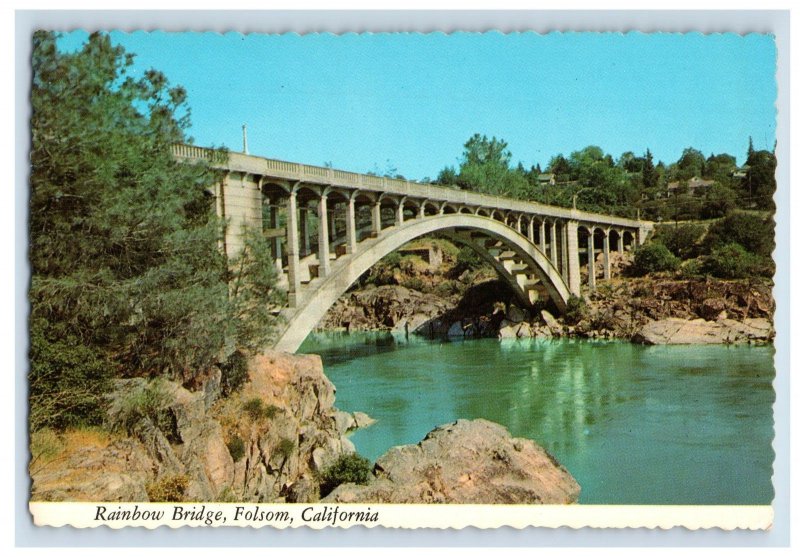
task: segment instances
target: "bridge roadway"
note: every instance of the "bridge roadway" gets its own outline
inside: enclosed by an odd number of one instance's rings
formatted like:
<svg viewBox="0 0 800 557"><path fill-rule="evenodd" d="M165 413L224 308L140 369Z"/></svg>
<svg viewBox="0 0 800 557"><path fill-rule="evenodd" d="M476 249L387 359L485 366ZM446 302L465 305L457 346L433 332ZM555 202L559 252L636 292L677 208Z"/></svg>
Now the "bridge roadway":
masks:
<svg viewBox="0 0 800 557"><path fill-rule="evenodd" d="M217 213L227 221L223 249L230 258L240 253L245 228L261 229L270 240L275 263L288 294L288 307L282 310L285 326L275 348L294 352L332 304L357 278L383 257L417 237L436 232L447 235L457 243L469 245L509 283L523 304L549 299L562 311L570 295L580 296L583 283L581 267L586 265L586 287L595 289L598 265L602 267L602 279L611 279L611 252L622 252L642 243L653 228L653 222L612 216L397 179L387 178L230 152L224 155L207 148L176 144L173 151L177 160L187 162L204 161L223 171L223 177L213 190Z"/></svg>

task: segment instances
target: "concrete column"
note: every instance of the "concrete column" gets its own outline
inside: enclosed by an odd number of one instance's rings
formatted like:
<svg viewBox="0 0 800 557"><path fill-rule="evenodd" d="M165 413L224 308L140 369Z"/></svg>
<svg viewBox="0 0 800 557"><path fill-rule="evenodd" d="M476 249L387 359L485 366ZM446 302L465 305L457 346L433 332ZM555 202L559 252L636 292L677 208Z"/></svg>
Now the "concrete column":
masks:
<svg viewBox="0 0 800 557"><path fill-rule="evenodd" d="M578 236L578 222L570 220L566 226L567 233L568 263L568 278L569 289L572 294L581 297L580 270Z"/></svg>
<svg viewBox="0 0 800 557"><path fill-rule="evenodd" d="M298 210L300 222L300 229L302 233L301 255L304 256L308 255L310 251L310 242L308 216L308 210L306 207L305 209L298 207Z"/></svg>
<svg viewBox="0 0 800 557"><path fill-rule="evenodd" d="M276 237L272 239L271 247L276 269L278 273L282 273L282 254L281 237ZM270 226L273 230L279 228L279 208L275 205L270 205L269 209L270 215Z"/></svg>
<svg viewBox="0 0 800 557"><path fill-rule="evenodd" d="M529 220L528 233L528 240L532 243L534 243L535 239L535 230L533 217L532 216Z"/></svg>
<svg viewBox="0 0 800 557"><path fill-rule="evenodd" d="M588 287L593 290L596 286L595 269L594 233L594 229L591 227L587 249L588 259Z"/></svg>
<svg viewBox="0 0 800 557"><path fill-rule="evenodd" d="M381 232L381 205L379 201L376 201L372 206L372 210L371 237L377 237Z"/></svg>
<svg viewBox="0 0 800 557"><path fill-rule="evenodd" d="M287 245L288 267L288 294L290 307L296 307L299 296L300 285L299 266L298 210L296 193L292 192L289 196L287 206Z"/></svg>
<svg viewBox="0 0 800 557"><path fill-rule="evenodd" d="M605 231L605 235L603 241L604 267L604 280L611 280L611 271L610 248L610 229Z"/></svg>
<svg viewBox="0 0 800 557"><path fill-rule="evenodd" d="M322 195L319 201L318 210L318 247L319 269L319 276L324 277L330 275L330 252L328 232L328 220L327 195Z"/></svg>
<svg viewBox="0 0 800 557"><path fill-rule="evenodd" d="M348 200L346 215L346 227L347 249L347 254L354 254L357 250L356 224L355 198L353 197Z"/></svg>
<svg viewBox="0 0 800 557"><path fill-rule="evenodd" d="M637 229L637 247L639 247L643 245L646 239L648 232L645 228L641 227Z"/></svg>
<svg viewBox="0 0 800 557"><path fill-rule="evenodd" d="M329 227L329 240L333 242L336 238L336 221L335 223L336 215L336 204L331 202L329 210L329 221L328 219Z"/></svg>
<svg viewBox="0 0 800 557"><path fill-rule="evenodd" d="M569 274L568 266L568 256L567 233L567 228L566 223L563 223L561 229L560 247L561 255L561 269L560 271L565 282L567 282Z"/></svg>
<svg viewBox="0 0 800 557"><path fill-rule="evenodd" d="M540 223L540 228L539 232L540 238L540 249L542 253L547 254L546 247L546 225L544 219Z"/></svg>
<svg viewBox="0 0 800 557"><path fill-rule="evenodd" d="M620 255L624 253L624 240L622 231L618 231L618 240L617 251Z"/></svg>
<svg viewBox="0 0 800 557"><path fill-rule="evenodd" d="M519 215L516 220L516 227L515 225L516 231L520 234L522 234L522 227L521 225L522 215Z"/></svg>
<svg viewBox="0 0 800 557"><path fill-rule="evenodd" d="M551 226L551 233L550 254L550 258L553 265L558 270L558 261L557 238L557 226L555 220Z"/></svg>
<svg viewBox="0 0 800 557"><path fill-rule="evenodd" d="M396 209L395 226L398 227L403 225L404 221L404 216L403 214L404 206L403 202L399 202Z"/></svg>

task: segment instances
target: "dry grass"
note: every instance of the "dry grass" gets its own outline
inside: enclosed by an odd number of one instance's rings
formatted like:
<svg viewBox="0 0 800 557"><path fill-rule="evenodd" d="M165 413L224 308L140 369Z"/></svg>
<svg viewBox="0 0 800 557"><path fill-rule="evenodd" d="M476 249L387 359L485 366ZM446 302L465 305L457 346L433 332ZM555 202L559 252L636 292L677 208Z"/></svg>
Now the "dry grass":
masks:
<svg viewBox="0 0 800 557"><path fill-rule="evenodd" d="M118 437L100 428L92 427L71 429L60 433L48 428L39 429L31 434L30 445L31 460L29 466L29 473L35 474L61 462L67 460L77 452L88 449L95 450L102 450L109 446Z"/></svg>

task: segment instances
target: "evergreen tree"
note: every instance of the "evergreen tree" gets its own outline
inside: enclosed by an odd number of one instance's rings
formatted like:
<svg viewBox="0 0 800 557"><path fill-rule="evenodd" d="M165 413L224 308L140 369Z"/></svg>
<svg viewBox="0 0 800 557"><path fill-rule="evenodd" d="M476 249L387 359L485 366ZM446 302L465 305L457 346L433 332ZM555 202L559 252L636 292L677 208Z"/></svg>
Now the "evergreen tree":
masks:
<svg viewBox="0 0 800 557"><path fill-rule="evenodd" d="M138 375L166 375L187 382L222 360L237 347L256 348L268 338L272 318L266 309L279 300L268 256L254 272L255 259L266 255L255 248L245 255L250 261L231 272L218 244L223 224L215 218L209 188L219 178L208 166L179 164L172 157L172 145L186 140L184 132L189 123L185 89L170 87L164 75L152 69L137 79L126 75L134 57L112 43L107 35L93 34L78 53L60 52L55 34L37 31L33 40L32 121L30 221L30 395L32 428L98 422L104 394L112 377ZM265 310L254 313L250 299L229 298L230 282L243 282ZM260 326L236 321L244 314L261 320Z"/></svg>

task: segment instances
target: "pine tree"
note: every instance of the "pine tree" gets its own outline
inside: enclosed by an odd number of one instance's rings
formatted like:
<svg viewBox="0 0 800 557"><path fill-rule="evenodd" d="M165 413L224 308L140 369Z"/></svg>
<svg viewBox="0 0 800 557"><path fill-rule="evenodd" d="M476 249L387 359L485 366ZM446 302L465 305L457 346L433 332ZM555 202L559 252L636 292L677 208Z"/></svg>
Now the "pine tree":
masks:
<svg viewBox="0 0 800 557"><path fill-rule="evenodd" d="M32 121L30 220L30 394L32 427L99 422L103 397L112 377L166 375L186 382L203 373L232 352L224 346L257 346L270 329L267 321L255 340L251 330L243 331L235 319L240 303L229 297L229 281L233 278L224 255L217 248L223 224L214 216L209 188L219 177L207 166L178 164L172 156L172 144L184 141L189 119L185 89L170 87L164 75L152 69L138 80L126 75L134 57L112 43L107 35L93 34L81 50L72 54L59 51L55 34L37 31L33 40ZM269 276L263 276L257 293L266 308L277 299ZM264 273L274 272L267 263Z"/></svg>

